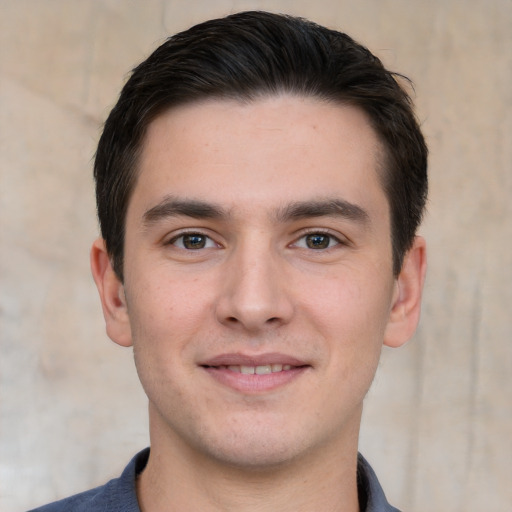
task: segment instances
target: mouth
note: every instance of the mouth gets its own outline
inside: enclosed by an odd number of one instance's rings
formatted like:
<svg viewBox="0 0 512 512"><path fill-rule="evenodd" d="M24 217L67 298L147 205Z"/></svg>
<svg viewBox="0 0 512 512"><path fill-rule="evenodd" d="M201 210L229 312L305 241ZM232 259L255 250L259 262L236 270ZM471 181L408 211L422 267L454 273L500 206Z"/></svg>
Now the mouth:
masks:
<svg viewBox="0 0 512 512"><path fill-rule="evenodd" d="M223 365L212 368L217 368L221 370L225 369L237 373L241 373L245 375L264 375L273 373L277 373L285 371L289 371L295 367L289 364L285 364L273 363L275 364L260 365L256 366L240 365Z"/></svg>
<svg viewBox="0 0 512 512"><path fill-rule="evenodd" d="M251 394L274 390L293 381L312 366L305 362L283 354L267 354L255 356L250 356L239 354L224 354L206 361L200 365L214 380L236 391Z"/></svg>

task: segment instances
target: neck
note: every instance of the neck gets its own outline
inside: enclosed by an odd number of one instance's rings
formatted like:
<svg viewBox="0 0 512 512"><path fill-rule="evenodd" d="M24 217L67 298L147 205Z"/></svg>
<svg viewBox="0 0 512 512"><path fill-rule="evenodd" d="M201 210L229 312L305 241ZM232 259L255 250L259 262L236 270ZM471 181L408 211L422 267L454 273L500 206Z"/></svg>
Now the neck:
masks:
<svg viewBox="0 0 512 512"><path fill-rule="evenodd" d="M169 436L160 436L152 430L151 441L151 454L146 468L137 481L137 494L142 512L170 512L186 510L251 512L279 511L284 512L308 512L320 510L327 512L359 512L357 485L357 428L338 447L330 443L324 447L317 447L314 454L304 454L293 460L271 467L242 467L224 463L197 451L176 438L169 442Z"/></svg>

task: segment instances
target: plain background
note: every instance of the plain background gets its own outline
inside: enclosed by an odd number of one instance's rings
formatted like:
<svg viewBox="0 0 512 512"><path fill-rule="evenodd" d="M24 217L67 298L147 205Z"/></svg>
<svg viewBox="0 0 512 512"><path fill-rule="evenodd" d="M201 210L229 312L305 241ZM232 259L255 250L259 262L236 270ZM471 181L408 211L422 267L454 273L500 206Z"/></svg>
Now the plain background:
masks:
<svg viewBox="0 0 512 512"><path fill-rule="evenodd" d="M370 47L390 68L413 78L419 117L430 146L431 192L428 215L421 231L429 241L429 269L421 325L414 339L402 350L385 350L379 372L367 399L360 449L373 464L392 503L408 512L507 512L512 505L511 465L512 455L512 13L511 0L297 0L293 1L49 0L0 0L0 511L17 512L97 485L118 474L134 453L148 444L146 402L135 374L130 350L117 347L106 338L99 302L89 271L88 250L97 233L90 163L102 123L115 101L128 72L167 36L205 19L247 9L262 9L297 14L344 31Z"/></svg>

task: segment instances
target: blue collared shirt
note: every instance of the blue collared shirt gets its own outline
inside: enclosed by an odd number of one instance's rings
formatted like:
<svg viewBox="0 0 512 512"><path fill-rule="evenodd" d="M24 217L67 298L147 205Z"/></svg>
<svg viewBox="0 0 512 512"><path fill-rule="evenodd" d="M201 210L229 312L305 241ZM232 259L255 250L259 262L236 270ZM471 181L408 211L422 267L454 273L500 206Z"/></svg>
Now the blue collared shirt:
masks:
<svg viewBox="0 0 512 512"><path fill-rule="evenodd" d="M149 457L149 447L135 456L125 469L120 477L112 480L102 486L35 509L29 512L141 512L138 504L136 492L136 479L145 467ZM367 461L359 453L357 472L358 490L361 512L400 512L387 502L383 491L373 470Z"/></svg>

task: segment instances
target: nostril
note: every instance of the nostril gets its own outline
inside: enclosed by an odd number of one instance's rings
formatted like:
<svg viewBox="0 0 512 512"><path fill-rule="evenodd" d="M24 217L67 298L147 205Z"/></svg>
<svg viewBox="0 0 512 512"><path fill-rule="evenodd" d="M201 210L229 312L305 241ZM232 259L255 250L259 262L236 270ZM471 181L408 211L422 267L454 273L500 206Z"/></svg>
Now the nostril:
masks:
<svg viewBox="0 0 512 512"><path fill-rule="evenodd" d="M233 325L235 324L239 324L240 320L236 317L232 316L225 318L225 322ZM269 318L265 321L263 323L268 325L269 324L274 324L279 323L280 320L279 317L273 317Z"/></svg>

